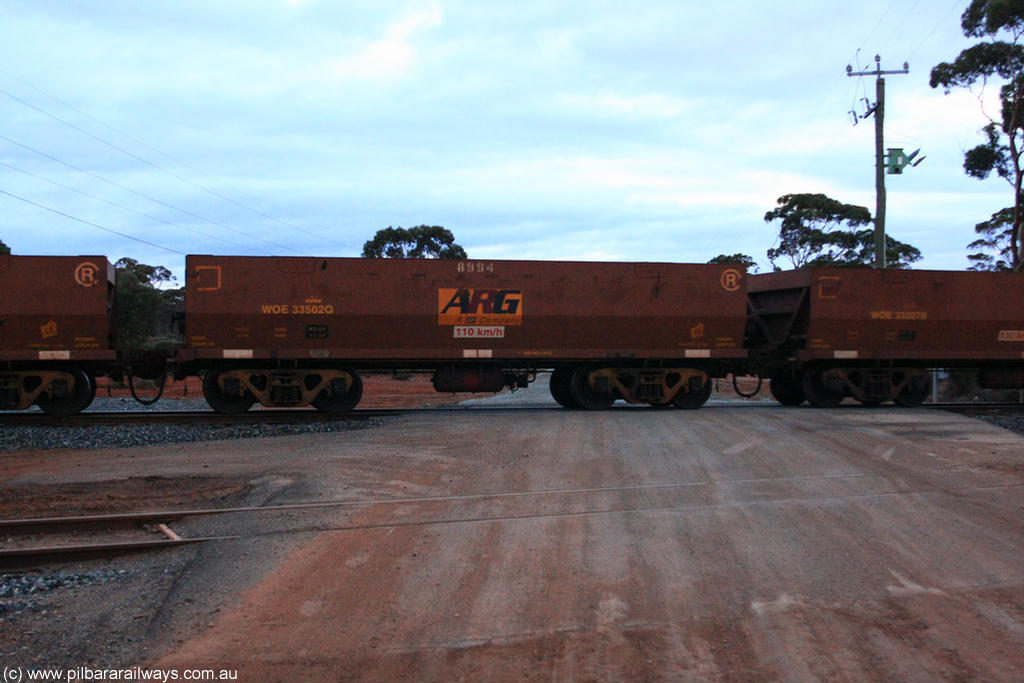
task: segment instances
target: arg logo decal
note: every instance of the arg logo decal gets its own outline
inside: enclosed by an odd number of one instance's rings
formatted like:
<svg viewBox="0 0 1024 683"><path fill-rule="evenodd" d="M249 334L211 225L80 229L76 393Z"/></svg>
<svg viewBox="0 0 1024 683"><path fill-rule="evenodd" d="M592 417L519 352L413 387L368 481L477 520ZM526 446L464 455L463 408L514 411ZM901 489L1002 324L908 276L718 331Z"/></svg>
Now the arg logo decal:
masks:
<svg viewBox="0 0 1024 683"><path fill-rule="evenodd" d="M439 288L438 293L438 321L440 325L520 325L522 320L523 306L523 290L513 289L451 288Z"/></svg>

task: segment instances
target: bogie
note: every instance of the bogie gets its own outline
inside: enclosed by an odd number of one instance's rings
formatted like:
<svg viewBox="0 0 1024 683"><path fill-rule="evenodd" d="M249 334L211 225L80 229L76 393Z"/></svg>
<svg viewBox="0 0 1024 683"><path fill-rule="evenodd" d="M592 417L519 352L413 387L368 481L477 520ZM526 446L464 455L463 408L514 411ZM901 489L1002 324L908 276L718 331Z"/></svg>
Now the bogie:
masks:
<svg viewBox="0 0 1024 683"><path fill-rule="evenodd" d="M878 368L813 366L804 371L801 386L802 392L813 406L823 408L834 407L847 397L852 397L863 405L873 407L888 401L907 407L917 407L926 399L930 383L930 374L925 369L904 367ZM787 393L793 388L786 379L772 378L772 392L778 401L787 404L783 399L796 399L796 393Z"/></svg>
<svg viewBox="0 0 1024 683"><path fill-rule="evenodd" d="M551 375L551 393L557 402L567 408L606 409L619 399L635 404L643 404L661 408L677 407L687 409L698 408L708 400L712 388L709 374L701 369L675 367L661 368L603 367L599 365L582 365L578 366L559 366Z"/></svg>
<svg viewBox="0 0 1024 683"><path fill-rule="evenodd" d="M243 368L226 367L214 367L206 373L203 384L204 397L213 409L221 413L234 414L244 412L257 402L267 407L302 407L312 405L321 411L334 413L345 412L355 407L362 395L362 382L355 373L344 370L319 368L315 369Z"/></svg>

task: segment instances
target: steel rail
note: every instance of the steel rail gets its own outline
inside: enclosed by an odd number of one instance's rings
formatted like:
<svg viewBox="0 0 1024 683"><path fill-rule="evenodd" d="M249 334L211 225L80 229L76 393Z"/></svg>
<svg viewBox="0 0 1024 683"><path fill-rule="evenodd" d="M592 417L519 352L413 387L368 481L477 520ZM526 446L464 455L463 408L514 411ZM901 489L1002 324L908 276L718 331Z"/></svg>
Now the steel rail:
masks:
<svg viewBox="0 0 1024 683"><path fill-rule="evenodd" d="M85 426L133 423L138 424L293 424L358 421L398 414L396 410L359 410L341 414L333 414L310 410L257 410L235 415L230 415L208 411L165 411L147 410L86 412L67 417L55 417L36 411L0 413L0 424L35 426Z"/></svg>
<svg viewBox="0 0 1024 683"><path fill-rule="evenodd" d="M43 546L0 549L0 570L26 569L52 563L89 559L108 558L113 556L164 548L177 547L220 540L230 540L238 537L230 536L214 536L172 540L167 538L159 540L149 540Z"/></svg>

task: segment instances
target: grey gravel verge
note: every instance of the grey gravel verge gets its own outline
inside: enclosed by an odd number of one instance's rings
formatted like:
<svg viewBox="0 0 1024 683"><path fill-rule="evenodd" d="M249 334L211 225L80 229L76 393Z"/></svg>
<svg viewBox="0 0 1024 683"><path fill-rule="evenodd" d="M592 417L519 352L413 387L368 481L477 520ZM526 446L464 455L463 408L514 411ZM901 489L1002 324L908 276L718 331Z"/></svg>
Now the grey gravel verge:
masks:
<svg viewBox="0 0 1024 683"><path fill-rule="evenodd" d="M141 446L202 441L226 440L347 431L378 426L381 420L367 420L328 422L301 424L240 424L236 425L210 424L146 424L78 426L21 426L4 428L0 433L0 450L43 450L72 448L87 449ZM97 399L89 410L109 412L135 410L142 406L133 401L121 399ZM202 410L207 408L201 398L160 402L155 408L161 410Z"/></svg>

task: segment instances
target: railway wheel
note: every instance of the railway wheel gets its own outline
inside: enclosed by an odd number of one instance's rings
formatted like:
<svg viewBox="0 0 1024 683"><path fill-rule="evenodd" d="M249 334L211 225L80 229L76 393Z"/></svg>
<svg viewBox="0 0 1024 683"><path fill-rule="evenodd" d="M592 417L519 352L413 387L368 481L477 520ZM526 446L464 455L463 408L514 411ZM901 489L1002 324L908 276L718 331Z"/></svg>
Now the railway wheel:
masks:
<svg viewBox="0 0 1024 683"><path fill-rule="evenodd" d="M339 414L351 411L360 401L363 391L363 384L361 378L351 371L352 382L345 393L337 394L331 393L328 389L322 392L312 400L312 405L318 410L322 412Z"/></svg>
<svg viewBox="0 0 1024 683"><path fill-rule="evenodd" d="M601 410L609 408L617 398L611 391L605 392L597 390L591 386L589 378L595 368L588 366L583 366L578 368L573 372L570 384L571 395L574 401L579 407L589 410Z"/></svg>
<svg viewBox="0 0 1024 683"><path fill-rule="evenodd" d="M237 394L228 394L220 387L219 377L226 370L214 368L208 371L203 381L203 390L204 398L214 411L225 414L240 414L246 412L255 402L255 398L239 386Z"/></svg>
<svg viewBox="0 0 1024 683"><path fill-rule="evenodd" d="M770 391L773 397L782 405L793 407L798 406L804 403L806 399L801 382L797 379L784 376L771 377L770 384Z"/></svg>
<svg viewBox="0 0 1024 683"><path fill-rule="evenodd" d="M581 407L573 397L571 387L573 376L574 368L566 366L560 366L553 371L550 378L550 390L553 398L562 406L569 409L580 409Z"/></svg>
<svg viewBox="0 0 1024 683"><path fill-rule="evenodd" d="M893 399L896 404L903 407L917 407L921 405L927 397L929 392L928 373L924 372L920 374L915 374L910 377L903 388Z"/></svg>
<svg viewBox="0 0 1024 683"><path fill-rule="evenodd" d="M680 391L673 397L672 404L677 408L690 410L700 408L710 397L712 390L712 384L710 380L707 380L701 389L696 391Z"/></svg>
<svg viewBox="0 0 1024 683"><path fill-rule="evenodd" d="M36 401L37 405L47 414L58 417L65 417L77 414L81 412L90 405L95 395L96 388L94 379L82 369L78 367L74 367L68 372L74 380L74 385L65 396L50 397L40 396Z"/></svg>
<svg viewBox="0 0 1024 683"><path fill-rule="evenodd" d="M805 372L802 383L803 392L809 402L814 406L820 408L832 408L838 406L845 396L845 391L828 388L823 376L827 369L812 368Z"/></svg>

